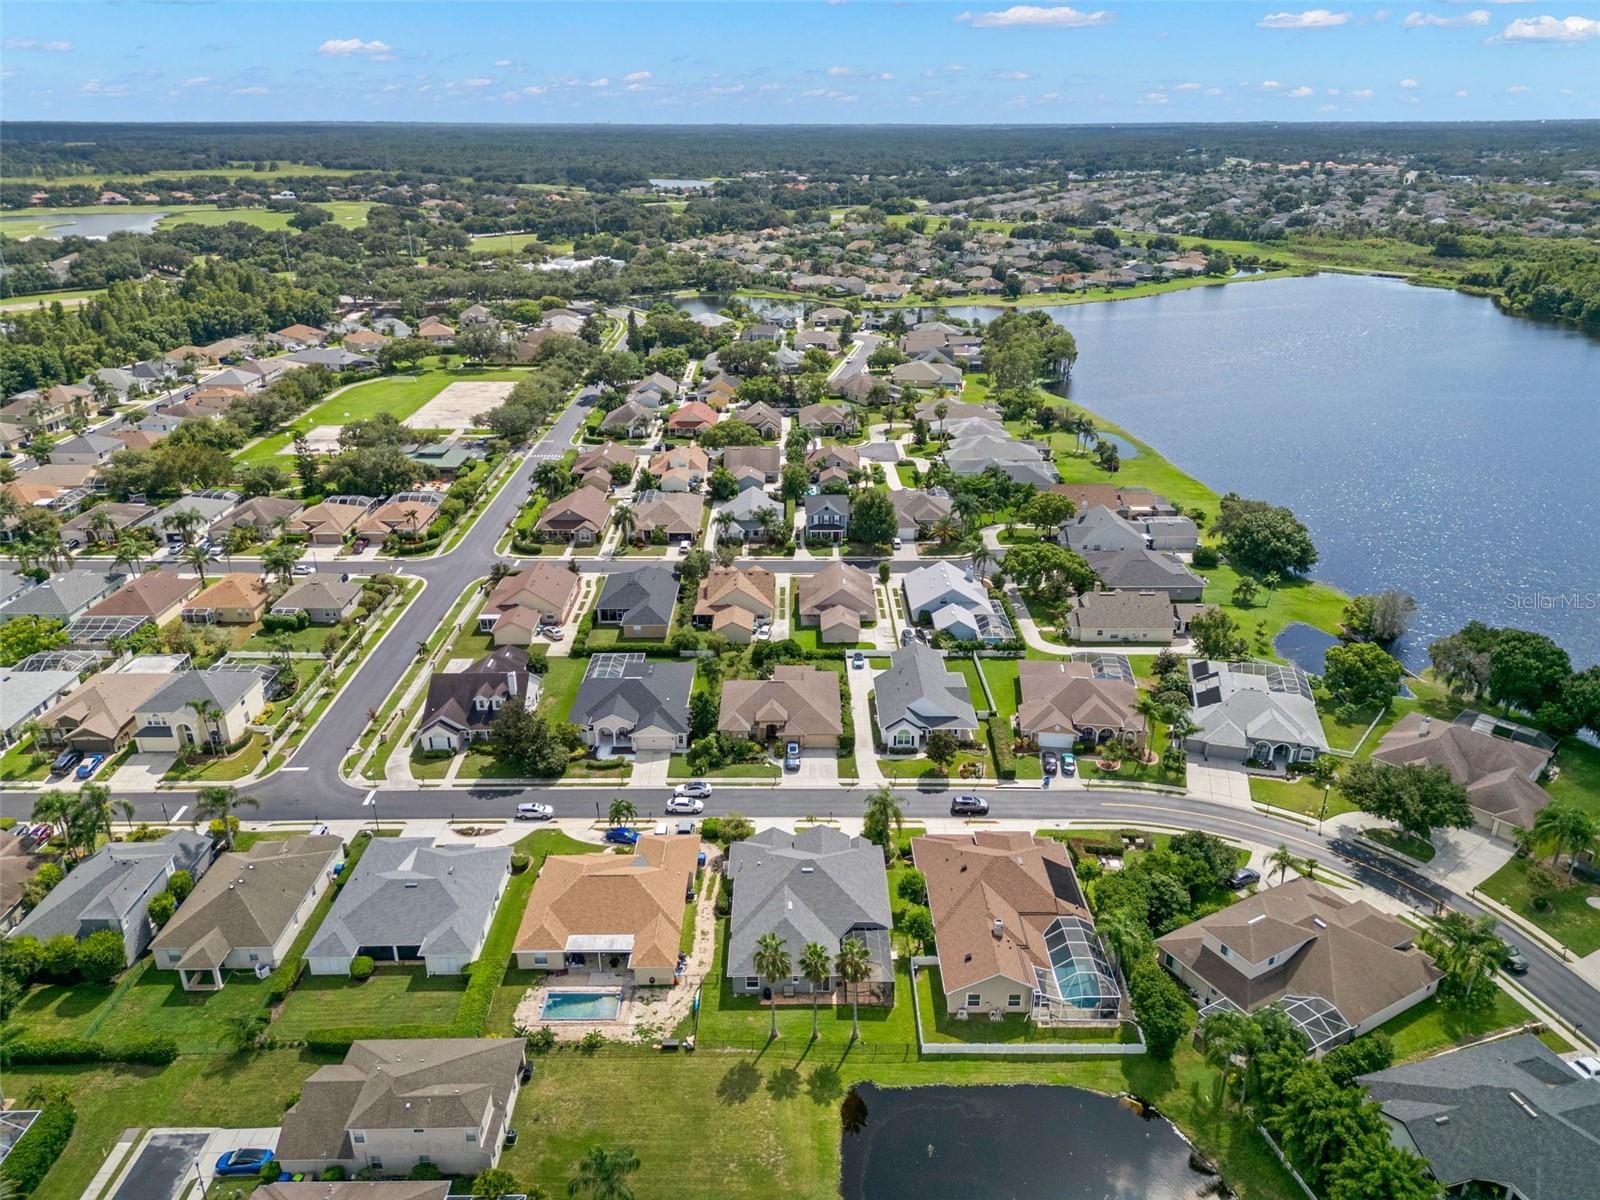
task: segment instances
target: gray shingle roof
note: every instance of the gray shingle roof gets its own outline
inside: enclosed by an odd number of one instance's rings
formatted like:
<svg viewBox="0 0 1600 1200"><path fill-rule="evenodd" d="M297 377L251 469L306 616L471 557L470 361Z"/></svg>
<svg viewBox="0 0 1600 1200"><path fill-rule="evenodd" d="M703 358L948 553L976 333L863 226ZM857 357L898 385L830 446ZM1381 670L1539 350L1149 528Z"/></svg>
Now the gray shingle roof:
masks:
<svg viewBox="0 0 1600 1200"><path fill-rule="evenodd" d="M624 611L623 624L652 625L669 623L679 590L679 584L669 568L652 567L609 575L595 612L618 610Z"/></svg>
<svg viewBox="0 0 1600 1200"><path fill-rule="evenodd" d="M794 835L778 828L769 828L730 848L728 875L735 885L726 972L731 979L755 976L754 956L757 940L767 932L778 932L796 960L806 943L818 942L835 951L846 934L858 929L888 929L892 923L882 851L876 845L819 824ZM875 963L875 978L888 978L890 963Z"/></svg>
<svg viewBox="0 0 1600 1200"><path fill-rule="evenodd" d="M249 670L191 670L176 673L170 681L139 706L140 712L173 712L182 709L192 701L210 701L226 712L246 696L261 677L257 672Z"/></svg>
<svg viewBox="0 0 1600 1200"><path fill-rule="evenodd" d="M125 574L104 572L86 569L73 569L17 592L0 610L0 620L23 615L30 615L65 620L122 585L128 578Z"/></svg>
<svg viewBox="0 0 1600 1200"><path fill-rule="evenodd" d="M573 706L571 720L580 725L587 725L602 717L620 716L633 728L654 725L676 732L688 732L688 701L693 682L694 666L692 662L676 662L630 657L623 665L622 676L614 678L585 677ZM591 671L596 660L591 658Z"/></svg>
<svg viewBox="0 0 1600 1200"><path fill-rule="evenodd" d="M947 670L943 655L919 642L893 652L890 658L890 667L876 678L874 683L879 729L884 730L903 720L925 730L974 730L978 725L968 689L960 675Z"/></svg>
<svg viewBox="0 0 1600 1200"><path fill-rule="evenodd" d="M1085 551L1083 558L1108 589L1133 590L1152 588L1175 590L1192 589L1198 594L1206 582L1173 555L1143 548L1111 551Z"/></svg>
<svg viewBox="0 0 1600 1200"><path fill-rule="evenodd" d="M166 878L172 870L188 870L198 876L209 857L210 838L181 829L152 842L136 843L116 842L105 845L71 871L18 926L15 933L45 939L64 933L77 937L108 924L119 924L147 901L153 884Z"/></svg>

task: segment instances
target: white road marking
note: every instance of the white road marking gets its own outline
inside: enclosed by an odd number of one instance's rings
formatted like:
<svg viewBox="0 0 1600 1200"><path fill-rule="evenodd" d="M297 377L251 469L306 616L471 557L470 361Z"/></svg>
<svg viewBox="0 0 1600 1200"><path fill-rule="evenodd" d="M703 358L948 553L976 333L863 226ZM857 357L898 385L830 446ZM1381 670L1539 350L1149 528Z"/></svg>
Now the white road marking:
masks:
<svg viewBox="0 0 1600 1200"><path fill-rule="evenodd" d="M377 789L374 788L369 790L362 802L362 806L371 806L375 804L375 797Z"/></svg>
<svg viewBox="0 0 1600 1200"><path fill-rule="evenodd" d="M174 823L180 820L185 812L187 811L188 805L183 805L173 814L172 821Z"/></svg>

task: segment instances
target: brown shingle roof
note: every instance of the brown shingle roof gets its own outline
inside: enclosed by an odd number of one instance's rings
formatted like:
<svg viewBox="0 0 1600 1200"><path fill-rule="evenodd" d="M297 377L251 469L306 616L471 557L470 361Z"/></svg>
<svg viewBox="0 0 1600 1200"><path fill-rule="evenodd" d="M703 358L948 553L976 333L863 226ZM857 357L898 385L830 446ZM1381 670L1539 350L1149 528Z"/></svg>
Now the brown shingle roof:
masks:
<svg viewBox="0 0 1600 1200"><path fill-rule="evenodd" d="M1453 781L1467 787L1471 806L1528 829L1551 795L1532 781L1544 768L1551 755L1541 748L1479 732L1465 726L1426 720L1422 713L1412 712L1385 734L1371 758L1391 765L1428 764L1444 767Z"/></svg>
<svg viewBox="0 0 1600 1200"><path fill-rule="evenodd" d="M1018 663L1021 698L1017 713L1019 730L1032 737L1041 732L1066 733L1083 727L1135 729L1143 724L1137 710L1137 688L1120 680L1097 679L1089 663L1052 660L1026 661Z"/></svg>
<svg viewBox="0 0 1600 1200"><path fill-rule="evenodd" d="M834 671L795 665L778 665L771 680L729 680L724 683L718 725L719 731L742 735L768 725L777 725L785 736L838 736L843 731L838 674Z"/></svg>
<svg viewBox="0 0 1600 1200"><path fill-rule="evenodd" d="M174 571L150 571L128 581L116 591L87 610L87 616L139 616L156 617L178 602L194 594L199 586L199 580L180 576Z"/></svg>

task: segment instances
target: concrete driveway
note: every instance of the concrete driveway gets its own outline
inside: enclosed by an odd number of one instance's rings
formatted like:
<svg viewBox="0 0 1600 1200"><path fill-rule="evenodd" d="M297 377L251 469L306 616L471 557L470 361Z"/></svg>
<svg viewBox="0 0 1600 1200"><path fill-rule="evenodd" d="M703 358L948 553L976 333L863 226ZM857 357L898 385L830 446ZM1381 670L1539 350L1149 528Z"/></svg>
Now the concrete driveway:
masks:
<svg viewBox="0 0 1600 1200"><path fill-rule="evenodd" d="M830 748L818 748L808 747L801 750L800 769L796 772L784 772L780 781L780 785L801 786L812 786L836 783L838 778L838 761L836 752Z"/></svg>
<svg viewBox="0 0 1600 1200"><path fill-rule="evenodd" d="M670 762L670 753L666 751L634 751L634 768L629 780L629 786L666 786L668 781L668 773Z"/></svg>
<svg viewBox="0 0 1600 1200"><path fill-rule="evenodd" d="M1190 797L1249 808L1251 804L1248 775L1241 765L1200 761L1192 751L1187 761L1187 786Z"/></svg>
<svg viewBox="0 0 1600 1200"><path fill-rule="evenodd" d="M153 790L161 780L166 771L173 766L175 759L173 753L133 753L119 766L109 779L99 781L109 783L115 788L125 787L136 790Z"/></svg>

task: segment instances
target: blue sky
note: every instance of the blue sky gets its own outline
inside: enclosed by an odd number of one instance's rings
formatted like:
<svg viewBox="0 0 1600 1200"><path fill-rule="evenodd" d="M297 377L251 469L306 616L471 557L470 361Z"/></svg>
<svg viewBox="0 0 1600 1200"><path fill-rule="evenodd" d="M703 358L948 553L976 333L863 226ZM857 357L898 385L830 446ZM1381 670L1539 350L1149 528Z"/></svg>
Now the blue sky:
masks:
<svg viewBox="0 0 1600 1200"><path fill-rule="evenodd" d="M8 0L0 49L0 104L9 120L383 120L660 123L1072 123L1241 120L1418 120L1600 117L1600 4L1529 0L1435 0L1422 4L1302 6L1305 0L1196 3L1112 0L1071 6L1050 0L908 0L674 3L271 2Z"/></svg>

